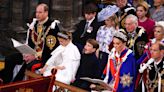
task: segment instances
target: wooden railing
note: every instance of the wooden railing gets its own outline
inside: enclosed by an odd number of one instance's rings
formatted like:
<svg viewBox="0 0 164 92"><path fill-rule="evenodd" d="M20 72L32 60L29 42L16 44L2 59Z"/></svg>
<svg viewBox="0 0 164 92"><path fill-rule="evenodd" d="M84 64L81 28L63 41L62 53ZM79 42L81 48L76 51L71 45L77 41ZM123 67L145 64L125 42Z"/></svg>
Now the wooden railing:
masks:
<svg viewBox="0 0 164 92"><path fill-rule="evenodd" d="M1 84L0 87L0 92L52 92L52 88L54 84L56 71L54 71L52 75L53 76L44 77L40 77L27 80L20 81L8 83L9 84Z"/></svg>
<svg viewBox="0 0 164 92"><path fill-rule="evenodd" d="M55 85L57 89L55 89L55 92L87 92L87 91L74 86L68 85L61 82L55 80L54 85ZM26 71L25 73L27 77L28 76L30 78L37 78L44 77L40 75L27 70Z"/></svg>

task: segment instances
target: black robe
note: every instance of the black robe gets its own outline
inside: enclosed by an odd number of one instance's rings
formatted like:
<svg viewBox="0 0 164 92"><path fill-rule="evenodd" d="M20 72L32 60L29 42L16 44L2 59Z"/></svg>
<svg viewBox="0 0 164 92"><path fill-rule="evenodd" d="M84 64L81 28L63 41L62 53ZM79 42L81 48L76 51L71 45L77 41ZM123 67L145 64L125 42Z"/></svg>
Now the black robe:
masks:
<svg viewBox="0 0 164 92"><path fill-rule="evenodd" d="M83 34L86 22L86 20L79 21L81 22L79 23L75 26L76 29L74 33L73 31L73 42L76 46L77 44L78 49L80 49L80 51L81 51L83 47L86 43L86 42L89 38L96 39L97 32L99 28L102 24L103 23L99 23L97 20L97 18L95 18L90 25L91 28L92 26L93 30L90 32L85 32L84 36L82 38L81 35Z"/></svg>
<svg viewBox="0 0 164 92"><path fill-rule="evenodd" d="M23 57L21 53L16 53L6 56L5 61L5 69L3 70L2 77L4 83L8 83L14 81L18 81L22 80L24 76L25 70L26 69L32 70L32 68L35 69L41 68L43 65L44 67L44 65L51 55L50 55L53 50L59 45L59 43L56 37L57 37L57 33L59 32L59 29L57 25L56 25L55 29L50 29L48 33L47 31L47 35L45 35L43 45L43 50L41 59L35 60L29 63L28 64L24 63ZM50 49L48 45L46 45L50 43L47 43L49 38L46 38L49 36L51 39L52 35L55 40L56 38L56 42L54 46ZM22 68L20 70L14 79L12 79L13 77L13 71L16 65L20 65L23 64ZM28 40L28 45L32 48L34 49L35 47L35 45L33 41L32 40L31 33L32 35L32 30L30 30L30 34ZM44 32L45 33L50 26L53 21L49 19L43 24L45 29L43 30ZM34 28L33 32L37 34L37 22L38 23L37 21L34 27ZM36 37L35 35L34 37L38 38Z"/></svg>
<svg viewBox="0 0 164 92"><path fill-rule="evenodd" d="M82 77L96 78L100 78L101 77L100 72L100 64L95 54L96 53L91 53L93 54L82 54L82 56L80 61L80 65L77 72L76 77L76 79L72 85L82 88L86 90L90 90L89 86L90 86L91 83L80 79Z"/></svg>

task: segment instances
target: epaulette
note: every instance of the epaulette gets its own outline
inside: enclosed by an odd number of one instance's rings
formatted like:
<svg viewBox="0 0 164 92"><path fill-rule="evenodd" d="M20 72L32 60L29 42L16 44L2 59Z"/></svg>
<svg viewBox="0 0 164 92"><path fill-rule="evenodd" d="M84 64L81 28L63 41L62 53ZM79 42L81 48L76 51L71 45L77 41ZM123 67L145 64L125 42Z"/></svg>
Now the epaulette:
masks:
<svg viewBox="0 0 164 92"><path fill-rule="evenodd" d="M36 23L37 19L35 18L33 18L33 20L31 24L27 24L27 25L29 28L29 29L33 30L34 26Z"/></svg>
<svg viewBox="0 0 164 92"><path fill-rule="evenodd" d="M61 22L58 20L54 20L51 24L50 28L53 29L55 29L56 23L57 25Z"/></svg>
<svg viewBox="0 0 164 92"><path fill-rule="evenodd" d="M131 10L137 11L136 10L134 7L130 7L128 8L127 8L123 11L127 12Z"/></svg>
<svg viewBox="0 0 164 92"><path fill-rule="evenodd" d="M139 26L140 29L138 33L138 36L141 36L144 32L145 34L145 29L144 28Z"/></svg>

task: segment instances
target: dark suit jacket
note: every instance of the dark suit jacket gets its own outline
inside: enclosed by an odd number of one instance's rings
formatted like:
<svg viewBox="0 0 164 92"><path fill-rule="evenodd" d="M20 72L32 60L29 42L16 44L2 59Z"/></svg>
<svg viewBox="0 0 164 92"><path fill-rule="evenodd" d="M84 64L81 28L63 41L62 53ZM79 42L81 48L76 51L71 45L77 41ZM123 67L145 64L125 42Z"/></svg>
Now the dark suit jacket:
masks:
<svg viewBox="0 0 164 92"><path fill-rule="evenodd" d="M91 28L92 26L93 30L90 32L92 33L86 32L82 38L81 36L84 31L85 26L86 22L86 20L79 21L81 22L76 25L76 29L74 33L73 34L73 43L77 45L78 44L79 46L79 44L83 46L85 45L86 41L90 38L96 39L97 32L102 23L100 23L96 20L98 19L96 17L90 25Z"/></svg>

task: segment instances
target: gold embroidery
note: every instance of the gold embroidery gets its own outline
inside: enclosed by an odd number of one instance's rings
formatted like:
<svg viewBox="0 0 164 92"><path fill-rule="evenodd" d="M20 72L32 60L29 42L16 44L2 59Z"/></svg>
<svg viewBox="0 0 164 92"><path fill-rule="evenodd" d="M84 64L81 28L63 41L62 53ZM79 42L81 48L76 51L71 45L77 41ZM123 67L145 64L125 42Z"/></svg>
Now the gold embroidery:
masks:
<svg viewBox="0 0 164 92"><path fill-rule="evenodd" d="M124 13L121 17L120 21L121 23L121 25L124 29L125 27L125 18L127 14L128 13Z"/></svg>
<svg viewBox="0 0 164 92"><path fill-rule="evenodd" d="M159 77L157 72L156 71L155 77L152 81L149 77L149 71L150 73L149 69L147 69L147 73L148 73L146 76L147 80L146 81L146 87L150 92L154 92L156 90L154 89L158 87L158 83ZM161 81L162 86L161 84L162 88L163 88L163 85L164 81L162 78ZM160 78L164 73L164 70L162 70L160 74L161 74Z"/></svg>
<svg viewBox="0 0 164 92"><path fill-rule="evenodd" d="M46 45L50 48L48 49L52 50L56 43L56 37L52 35L48 35L46 38Z"/></svg>
<svg viewBox="0 0 164 92"><path fill-rule="evenodd" d="M31 88L19 88L19 89L15 91L17 92L33 92L35 91Z"/></svg>
<svg viewBox="0 0 164 92"><path fill-rule="evenodd" d="M124 75L121 77L121 82L120 83L124 86L122 87L127 87L125 86L129 87L132 82L133 77L130 76L130 73L126 74L122 74Z"/></svg>
<svg viewBox="0 0 164 92"><path fill-rule="evenodd" d="M144 29L140 29L138 33L134 38L135 39L130 38L129 42L128 40L128 44L129 46L127 47L132 48L133 47L135 42L138 37L142 35L143 32L144 34Z"/></svg>
<svg viewBox="0 0 164 92"><path fill-rule="evenodd" d="M39 28L39 25L38 28L36 29L38 29L36 33L33 29L32 32L31 37L32 41L35 45L35 48L33 49L35 49L37 53L36 57L39 59L41 59L42 55L42 53L44 45L45 38L47 35L50 29L50 25L44 33L44 29L46 28L42 27Z"/></svg>

